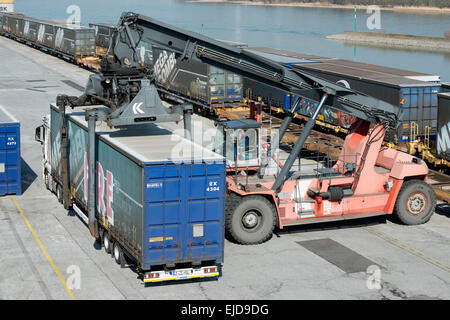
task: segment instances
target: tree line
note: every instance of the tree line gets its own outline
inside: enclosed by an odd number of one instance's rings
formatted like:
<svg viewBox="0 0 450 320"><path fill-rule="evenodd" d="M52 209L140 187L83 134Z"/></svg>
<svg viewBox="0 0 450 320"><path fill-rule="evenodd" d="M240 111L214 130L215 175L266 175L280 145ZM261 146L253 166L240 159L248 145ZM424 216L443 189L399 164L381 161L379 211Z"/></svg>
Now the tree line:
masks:
<svg viewBox="0 0 450 320"><path fill-rule="evenodd" d="M377 5L385 7L400 6L424 6L433 7L446 8L450 7L450 0L249 0L249 2L262 2L270 4L273 3L327 3L341 5Z"/></svg>

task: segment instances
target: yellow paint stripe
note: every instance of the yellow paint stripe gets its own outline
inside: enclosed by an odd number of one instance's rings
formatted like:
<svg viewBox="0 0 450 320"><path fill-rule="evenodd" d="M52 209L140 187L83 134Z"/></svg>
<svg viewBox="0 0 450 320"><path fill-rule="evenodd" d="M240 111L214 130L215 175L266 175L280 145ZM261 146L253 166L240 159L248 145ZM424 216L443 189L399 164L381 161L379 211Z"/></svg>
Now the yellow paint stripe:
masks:
<svg viewBox="0 0 450 320"><path fill-rule="evenodd" d="M68 287L64 279L58 269L49 255L45 249L36 233L32 227L29 221L15 198L16 197L11 197L15 205L34 237L37 243L47 259L53 269L62 283L72 300L77 300L72 292Z"/></svg>

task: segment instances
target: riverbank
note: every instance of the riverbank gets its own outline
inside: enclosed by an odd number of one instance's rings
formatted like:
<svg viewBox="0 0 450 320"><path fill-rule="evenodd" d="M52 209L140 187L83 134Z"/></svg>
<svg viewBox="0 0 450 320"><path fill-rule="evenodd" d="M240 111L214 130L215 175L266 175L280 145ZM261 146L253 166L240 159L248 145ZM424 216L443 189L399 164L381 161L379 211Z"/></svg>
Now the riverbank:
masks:
<svg viewBox="0 0 450 320"><path fill-rule="evenodd" d="M319 8L339 9L343 9L354 10L354 5L340 5L323 2L319 3L315 2L307 3L266 3L262 1L237 1L215 0L190 0L185 2L208 3L232 3L245 5L260 6L273 6L296 7ZM450 15L450 8L427 7L423 6L395 6L391 7L380 7L381 10L390 11L395 11L405 13L435 14L446 14ZM369 7L365 5L357 5L357 10L365 10Z"/></svg>
<svg viewBox="0 0 450 320"><path fill-rule="evenodd" d="M365 32L345 31L344 34L330 35L325 37L328 39L341 41L345 43L356 44L371 45L381 47L408 49L414 49L423 51L442 52L450 52L450 38L430 37L399 34L382 33L376 32Z"/></svg>

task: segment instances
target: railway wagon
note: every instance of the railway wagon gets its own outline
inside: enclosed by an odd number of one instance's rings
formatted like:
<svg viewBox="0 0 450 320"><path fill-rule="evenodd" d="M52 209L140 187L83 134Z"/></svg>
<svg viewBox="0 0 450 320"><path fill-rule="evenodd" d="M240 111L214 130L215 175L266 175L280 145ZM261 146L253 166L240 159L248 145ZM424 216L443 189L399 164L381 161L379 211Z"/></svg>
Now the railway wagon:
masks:
<svg viewBox="0 0 450 320"><path fill-rule="evenodd" d="M243 97L242 84L242 77L204 63L189 61L180 61L175 58L175 54L158 48L153 47L153 61L157 84L162 87L181 96L186 97L199 102L211 108L219 104L229 104L241 102Z"/></svg>
<svg viewBox="0 0 450 320"><path fill-rule="evenodd" d="M123 266L125 256L135 263L142 274L144 282L148 282L218 276L224 253L225 177L225 158L176 135L161 124L143 124L113 129L102 122L97 125L96 138L96 217L105 251L112 254L116 261ZM74 211L87 223L88 219L88 160L87 155L88 129L84 110L72 110L66 112L68 147L67 153L70 188ZM47 188L55 192L61 203L62 166L61 161L61 115L57 106L51 105L50 114L36 131L37 140L43 142L43 174ZM104 106L93 106L100 109Z"/></svg>
<svg viewBox="0 0 450 320"><path fill-rule="evenodd" d="M290 110L294 104L298 103L298 97L294 97L290 94L262 83L246 78L243 81L244 96L252 100L260 100L267 105L273 107L284 110ZM311 59L317 56L309 55L297 55L293 54L287 55L282 55L278 50L265 48L247 48L248 51L279 63L293 68L298 66L319 64L320 62ZM332 125L348 129L356 118L348 114L334 110L328 106L324 106L320 112L318 119ZM317 102L302 98L299 102L296 112L304 116L308 117L312 116L317 106Z"/></svg>
<svg viewBox="0 0 450 320"><path fill-rule="evenodd" d="M89 57L95 55L95 30L91 28L57 22L41 20L28 17L21 14L7 13L3 15L3 21L2 25L4 34L16 40L38 48L51 53L60 55L67 60L75 61L82 57Z"/></svg>
<svg viewBox="0 0 450 320"><path fill-rule="evenodd" d="M4 35L14 38L18 38L19 39L23 38L23 21L24 15L19 13L3 13L1 14L2 18L2 31Z"/></svg>
<svg viewBox="0 0 450 320"><path fill-rule="evenodd" d="M90 23L89 26L90 28L94 28L95 32L95 43L97 47L108 49L110 44L110 40L114 31L117 27L117 26L113 24L103 23Z"/></svg>
<svg viewBox="0 0 450 320"><path fill-rule="evenodd" d="M23 38L27 43L32 45L41 47L43 49L53 49L54 45L55 24L47 21L32 18L24 17L23 20Z"/></svg>
<svg viewBox="0 0 450 320"><path fill-rule="evenodd" d="M60 25L55 27L54 42L54 50L61 53L66 57L72 60L82 57L87 57L96 55L95 46L95 30L91 28L81 27L83 26L67 25Z"/></svg>
<svg viewBox="0 0 450 320"><path fill-rule="evenodd" d="M434 140L436 136L437 114L438 105L437 96L441 89L439 76L357 62L341 59L329 58L306 54L261 47L247 49L257 54L274 57L279 60L284 59L294 60L292 67L327 80L339 83L366 94L373 96L397 106L403 109L403 118L397 134L400 141L408 141L410 136L411 123L416 122L419 127L419 135L423 135L427 127L431 129L431 139ZM274 106L288 110L294 102L290 96L278 90L259 86L252 82L244 80L244 90L250 90L254 96L268 97ZM353 116L325 109L323 116L324 121L347 128L354 120ZM308 116L310 108L315 102L303 100L299 107L300 113Z"/></svg>

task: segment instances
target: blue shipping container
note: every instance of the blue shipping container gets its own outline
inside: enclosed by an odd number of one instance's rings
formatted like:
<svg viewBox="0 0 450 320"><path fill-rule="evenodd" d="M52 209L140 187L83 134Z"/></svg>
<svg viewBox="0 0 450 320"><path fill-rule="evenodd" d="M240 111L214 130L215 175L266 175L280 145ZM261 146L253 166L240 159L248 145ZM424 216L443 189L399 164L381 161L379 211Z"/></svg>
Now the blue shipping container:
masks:
<svg viewBox="0 0 450 320"><path fill-rule="evenodd" d="M96 129L96 182L97 196L96 215L101 225L112 233L121 244L136 260L141 269L148 270L155 266L191 263L214 262L219 265L223 262L224 240L225 179L226 165L223 157L174 134L162 124L150 124L111 129L103 123L98 123ZM87 124L84 118L84 112L67 110L69 147L68 151L70 188L75 195L75 205L87 211L87 183L88 179L86 146L88 142ZM52 106L51 111L51 124L52 174L60 182L60 123L61 119L58 110Z"/></svg>
<svg viewBox="0 0 450 320"><path fill-rule="evenodd" d="M21 182L21 164L20 141L20 123L4 110L0 108L0 196L8 194L14 194L19 195L22 193Z"/></svg>

